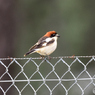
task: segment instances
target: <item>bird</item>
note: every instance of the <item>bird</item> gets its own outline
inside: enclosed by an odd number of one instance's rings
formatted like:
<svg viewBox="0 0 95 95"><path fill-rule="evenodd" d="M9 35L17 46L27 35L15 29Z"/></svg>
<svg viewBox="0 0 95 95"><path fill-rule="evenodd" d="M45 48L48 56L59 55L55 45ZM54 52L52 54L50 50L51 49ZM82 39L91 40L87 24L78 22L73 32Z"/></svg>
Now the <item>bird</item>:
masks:
<svg viewBox="0 0 95 95"><path fill-rule="evenodd" d="M59 34L54 31L51 31L47 32L44 36L39 39L37 43L32 46L27 53L24 54L24 57L28 55L33 53L37 53L41 55L41 57L43 57L48 56L48 58L50 54L54 52L57 47L57 39L60 37Z"/></svg>

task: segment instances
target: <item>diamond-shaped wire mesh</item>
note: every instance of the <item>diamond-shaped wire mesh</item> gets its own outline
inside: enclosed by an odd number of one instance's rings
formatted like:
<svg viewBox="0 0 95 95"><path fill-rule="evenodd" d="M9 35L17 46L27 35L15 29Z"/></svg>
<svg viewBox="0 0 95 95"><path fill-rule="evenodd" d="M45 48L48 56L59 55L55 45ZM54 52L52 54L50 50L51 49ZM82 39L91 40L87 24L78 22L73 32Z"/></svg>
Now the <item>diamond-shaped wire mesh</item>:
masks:
<svg viewBox="0 0 95 95"><path fill-rule="evenodd" d="M69 56L65 56L63 57L53 57L50 59L44 58L46 59L34 58L0 58L0 69L1 67L0 74L0 95L10 95L9 92L11 92L15 95L91 95L95 94L95 56L72 56L74 57Z"/></svg>

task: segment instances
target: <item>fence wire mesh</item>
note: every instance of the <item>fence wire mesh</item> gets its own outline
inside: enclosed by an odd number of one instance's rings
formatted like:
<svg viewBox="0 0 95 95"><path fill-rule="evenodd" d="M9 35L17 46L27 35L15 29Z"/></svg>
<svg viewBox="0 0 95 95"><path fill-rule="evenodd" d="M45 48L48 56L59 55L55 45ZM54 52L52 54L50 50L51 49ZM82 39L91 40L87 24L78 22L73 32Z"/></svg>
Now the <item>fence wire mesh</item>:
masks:
<svg viewBox="0 0 95 95"><path fill-rule="evenodd" d="M37 58L0 58L0 95L11 95L10 92L14 94L15 95L94 95L95 93L95 56L65 56L63 57L52 57L51 59L43 58L45 59Z"/></svg>

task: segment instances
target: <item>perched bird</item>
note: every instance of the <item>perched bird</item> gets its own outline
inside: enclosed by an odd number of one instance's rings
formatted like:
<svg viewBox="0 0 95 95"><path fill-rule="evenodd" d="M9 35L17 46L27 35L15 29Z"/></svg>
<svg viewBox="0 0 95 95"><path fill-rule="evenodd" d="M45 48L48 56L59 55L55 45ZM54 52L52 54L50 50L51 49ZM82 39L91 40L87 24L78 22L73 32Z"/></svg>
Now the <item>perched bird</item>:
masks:
<svg viewBox="0 0 95 95"><path fill-rule="evenodd" d="M34 53L38 53L43 57L44 56L48 56L55 51L55 50L57 46L57 41L58 37L61 37L54 31L51 31L47 32L44 36L40 38L36 44L29 49L29 50L24 56Z"/></svg>

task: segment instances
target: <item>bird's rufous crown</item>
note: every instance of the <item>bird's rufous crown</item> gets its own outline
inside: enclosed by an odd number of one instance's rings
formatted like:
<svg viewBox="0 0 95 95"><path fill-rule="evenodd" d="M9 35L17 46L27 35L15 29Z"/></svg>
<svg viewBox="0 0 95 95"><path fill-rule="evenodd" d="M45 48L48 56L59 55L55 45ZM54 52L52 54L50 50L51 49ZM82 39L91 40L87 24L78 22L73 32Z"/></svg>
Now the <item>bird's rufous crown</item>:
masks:
<svg viewBox="0 0 95 95"><path fill-rule="evenodd" d="M44 36L50 37L52 35L50 34L55 34L57 32L53 31L48 31L50 32L47 32Z"/></svg>

